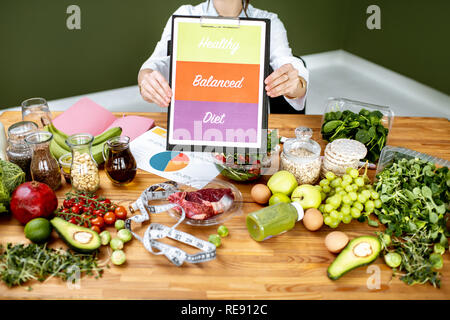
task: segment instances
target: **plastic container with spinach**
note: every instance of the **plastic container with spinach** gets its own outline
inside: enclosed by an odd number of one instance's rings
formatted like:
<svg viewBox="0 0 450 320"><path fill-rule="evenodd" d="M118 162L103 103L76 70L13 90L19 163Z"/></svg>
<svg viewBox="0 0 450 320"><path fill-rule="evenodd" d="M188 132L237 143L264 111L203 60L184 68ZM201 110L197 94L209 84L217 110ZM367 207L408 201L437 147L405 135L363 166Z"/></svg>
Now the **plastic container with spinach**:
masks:
<svg viewBox="0 0 450 320"><path fill-rule="evenodd" d="M365 159L375 163L379 158L382 148L386 145L388 134L393 122L394 115L392 111L389 107L383 106L341 98L329 98L327 102L322 121L321 131L323 139L329 142L343 138L356 140L364 144L367 148L368 152Z"/></svg>

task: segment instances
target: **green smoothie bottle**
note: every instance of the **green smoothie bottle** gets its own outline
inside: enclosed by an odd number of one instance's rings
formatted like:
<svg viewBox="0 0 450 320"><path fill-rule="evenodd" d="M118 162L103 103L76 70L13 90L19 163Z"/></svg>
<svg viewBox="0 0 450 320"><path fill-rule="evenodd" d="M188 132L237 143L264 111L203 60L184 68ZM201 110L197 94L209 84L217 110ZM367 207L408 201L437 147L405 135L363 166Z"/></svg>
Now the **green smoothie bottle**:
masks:
<svg viewBox="0 0 450 320"><path fill-rule="evenodd" d="M246 224L251 237L257 241L262 241L287 231L294 227L296 222L302 219L304 215L304 211L300 204L296 202L290 203L279 203L248 214L246 220Z"/></svg>

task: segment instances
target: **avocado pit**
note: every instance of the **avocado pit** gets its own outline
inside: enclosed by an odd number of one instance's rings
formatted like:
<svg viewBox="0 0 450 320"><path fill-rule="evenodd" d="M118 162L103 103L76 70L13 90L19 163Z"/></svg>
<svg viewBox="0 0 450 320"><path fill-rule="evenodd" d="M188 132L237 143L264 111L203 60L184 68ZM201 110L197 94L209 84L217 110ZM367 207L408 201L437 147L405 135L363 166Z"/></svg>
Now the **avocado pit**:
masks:
<svg viewBox="0 0 450 320"><path fill-rule="evenodd" d="M91 233L83 231L77 231L79 232L75 232L73 235L74 240L82 244L86 244L90 242L93 236Z"/></svg>
<svg viewBox="0 0 450 320"><path fill-rule="evenodd" d="M372 253L373 252L372 247L369 242L361 242L356 245L355 245L353 249L353 253L356 257L360 257L362 258L370 256Z"/></svg>

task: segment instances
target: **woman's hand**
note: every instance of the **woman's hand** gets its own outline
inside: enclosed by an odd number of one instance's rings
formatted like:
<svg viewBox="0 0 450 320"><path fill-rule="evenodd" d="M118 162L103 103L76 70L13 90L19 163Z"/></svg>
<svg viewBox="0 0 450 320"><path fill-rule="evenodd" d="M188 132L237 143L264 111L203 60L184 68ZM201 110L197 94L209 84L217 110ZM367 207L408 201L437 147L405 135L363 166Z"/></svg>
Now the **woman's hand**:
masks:
<svg viewBox="0 0 450 320"><path fill-rule="evenodd" d="M303 85L302 80L305 81L300 77L298 75L298 71L290 64L285 64L276 70L265 79L266 89L268 96L272 97L277 97L283 95L290 99L298 98L304 96L306 92L306 88Z"/></svg>
<svg viewBox="0 0 450 320"><path fill-rule="evenodd" d="M161 73L155 70L148 69L144 69L139 72L138 81L140 92L144 100L149 101L147 102L155 103L161 107L168 107L171 100L172 95L172 91L168 83L164 77Z"/></svg>

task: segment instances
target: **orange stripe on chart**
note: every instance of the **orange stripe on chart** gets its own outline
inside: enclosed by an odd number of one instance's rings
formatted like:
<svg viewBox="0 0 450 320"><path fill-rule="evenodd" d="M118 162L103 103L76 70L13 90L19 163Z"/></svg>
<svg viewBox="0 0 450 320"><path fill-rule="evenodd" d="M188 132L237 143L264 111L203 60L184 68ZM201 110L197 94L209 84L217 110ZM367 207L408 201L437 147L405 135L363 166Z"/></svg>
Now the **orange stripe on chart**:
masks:
<svg viewBox="0 0 450 320"><path fill-rule="evenodd" d="M176 76L175 99L176 100L223 102L258 103L259 83L259 74L260 64L254 64L212 63L181 61L176 61Z"/></svg>

